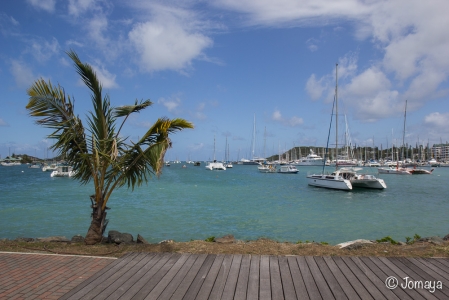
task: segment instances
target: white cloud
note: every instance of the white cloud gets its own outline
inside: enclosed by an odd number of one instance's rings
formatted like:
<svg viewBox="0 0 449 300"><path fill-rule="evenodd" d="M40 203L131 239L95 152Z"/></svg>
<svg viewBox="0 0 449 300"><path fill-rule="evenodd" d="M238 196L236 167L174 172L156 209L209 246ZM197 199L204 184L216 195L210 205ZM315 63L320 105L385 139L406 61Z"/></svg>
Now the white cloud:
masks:
<svg viewBox="0 0 449 300"><path fill-rule="evenodd" d="M58 42L54 37L50 42L48 41L37 41L35 40L31 41L31 45L29 47L26 51L27 52L34 56L35 59L39 62L44 62L48 60L54 55L59 53L60 51L60 46Z"/></svg>
<svg viewBox="0 0 449 300"><path fill-rule="evenodd" d="M267 0L219 0L214 4L220 7L243 13L247 16L244 19L247 24L252 25L286 26L299 25L323 25L341 18L348 19L346 18L362 19L368 15L370 11L370 6L359 1L355 0L334 1L332 0L312 0L308 1L286 0L273 1Z"/></svg>
<svg viewBox="0 0 449 300"><path fill-rule="evenodd" d="M93 70L94 69L98 79L104 88L115 88L119 87L115 80L116 79L116 75L111 73L102 66L94 65L92 65Z"/></svg>
<svg viewBox="0 0 449 300"><path fill-rule="evenodd" d="M54 12L55 8L56 0L28 0L26 1L34 7L45 11L46 11L50 13Z"/></svg>
<svg viewBox="0 0 449 300"><path fill-rule="evenodd" d="M325 0L282 0L278 1L260 0L219 0L213 5L245 15L240 20L251 26L276 27L340 25L342 21L352 21L354 37L359 40L368 39L379 52L380 56L366 65L361 70L357 70L357 57L352 57L352 63L343 63L339 69L339 77L353 83L346 92L356 92L355 82L359 82L367 85L368 75L376 75L372 87L381 81L388 81L388 87L382 87L374 95L371 90L362 93L365 99L356 109L356 113L364 113L371 120L391 115L383 107L392 106L394 111L400 108L397 103L409 99L412 108L417 109L427 101L449 95L449 91L443 87L449 76L449 36L443 28L449 28L449 19L446 14L449 9L449 2L445 0L437 0L430 2L415 0L371 1L345 0L341 1ZM307 91L313 100L320 98L327 90L326 99L333 93L329 93L330 85L325 84L328 77L336 78L328 75L318 80L314 74L310 76L306 86ZM316 50L317 44L313 36L305 43L311 51ZM373 109L382 107L381 112ZM372 115L370 116L369 107L371 107ZM371 72L377 68L376 74ZM342 91L345 83L341 83Z"/></svg>
<svg viewBox="0 0 449 300"><path fill-rule="evenodd" d="M447 130L449 122L449 113L443 113L435 112L425 116L424 120L425 124L431 125L436 127L439 129L445 129Z"/></svg>
<svg viewBox="0 0 449 300"><path fill-rule="evenodd" d="M76 17L92 8L95 4L95 0L69 0L68 10L70 15L72 15ZM36 0L34 1L38 1L40 0Z"/></svg>
<svg viewBox="0 0 449 300"><path fill-rule="evenodd" d="M191 66L192 60L204 57L204 50L212 45L212 40L202 33L202 29L197 20L187 12L179 9L175 10L161 6L151 6L149 12L152 16L151 21L137 23L129 33L128 37L132 45L139 55L140 67L142 71L150 72L163 70L167 69L179 71L184 71Z"/></svg>
<svg viewBox="0 0 449 300"><path fill-rule="evenodd" d="M316 100L320 98L322 95L325 88L323 85L324 78L319 79L321 80L316 80L316 78L315 74L312 74L307 81L306 86L306 90L309 95L312 99L312 100Z"/></svg>
<svg viewBox="0 0 449 300"><path fill-rule="evenodd" d="M158 103L164 105L167 109L168 111L172 113L176 113L177 111L178 106L181 104L181 99L177 96L173 96L167 99L165 98L162 98L158 99Z"/></svg>
<svg viewBox="0 0 449 300"><path fill-rule="evenodd" d="M0 126L9 126L9 124L1 118L0 119Z"/></svg>
<svg viewBox="0 0 449 300"><path fill-rule="evenodd" d="M424 130L427 137L433 140L440 140L442 136L449 136L449 112L446 113L434 112L424 117Z"/></svg>
<svg viewBox="0 0 449 300"><path fill-rule="evenodd" d="M11 66L10 70L13 76L18 87L23 88L27 88L34 82L35 78L30 68L22 62L16 60L12 60L11 62Z"/></svg>
<svg viewBox="0 0 449 300"><path fill-rule="evenodd" d="M280 123L284 125L285 126L294 127L300 125L301 125L304 123L303 119L298 117L294 116L289 119L284 118L281 113L278 109L275 109L272 115L272 120Z"/></svg>

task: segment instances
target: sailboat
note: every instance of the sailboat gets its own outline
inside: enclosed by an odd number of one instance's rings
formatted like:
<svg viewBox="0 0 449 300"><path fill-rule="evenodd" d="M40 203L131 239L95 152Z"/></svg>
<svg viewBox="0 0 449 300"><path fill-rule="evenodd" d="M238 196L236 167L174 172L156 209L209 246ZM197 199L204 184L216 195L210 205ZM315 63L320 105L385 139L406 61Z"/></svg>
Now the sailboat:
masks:
<svg viewBox="0 0 449 300"><path fill-rule="evenodd" d="M266 160L263 163L258 166L258 171L262 173L276 173L276 166L273 164L268 164ZM266 128L265 126L264 137L264 156L266 156L265 150L266 148Z"/></svg>
<svg viewBox="0 0 449 300"><path fill-rule="evenodd" d="M233 168L233 164L232 163L229 159L229 145L227 140L227 136L226 138L226 142L225 157L225 167L228 168Z"/></svg>
<svg viewBox="0 0 449 300"><path fill-rule="evenodd" d="M214 157L213 162L209 162L208 165L205 166L206 169L211 170L226 170L226 167L221 162L217 162L215 158L215 135L214 137Z"/></svg>
<svg viewBox="0 0 449 300"><path fill-rule="evenodd" d="M313 174L307 176L308 185L327 188L331 189L344 190L352 190L352 185L349 179L346 179L341 175L337 165L335 171L331 174L324 174L324 169L325 165L323 162L323 170L321 174ZM336 64L336 82L334 102L335 107L336 111L335 115L336 117L336 143L335 150L337 155L338 151L338 64ZM327 146L325 156L323 161L326 161L326 157L328 148ZM331 125L332 123L332 113L331 115ZM329 135L330 133L330 127L329 129Z"/></svg>
<svg viewBox="0 0 449 300"><path fill-rule="evenodd" d="M356 188L385 189L386 187L384 180L377 178L373 175L367 174L359 174L356 172L363 169L359 168L344 168L338 169L338 163L336 163L336 169L332 174L328 175L324 174L324 164L322 174L316 176L315 174L307 176L308 182L309 185L333 189L346 190L351 190L355 187ZM335 99L336 133L336 146L335 150L336 158L338 158L338 63L336 66L336 78Z"/></svg>

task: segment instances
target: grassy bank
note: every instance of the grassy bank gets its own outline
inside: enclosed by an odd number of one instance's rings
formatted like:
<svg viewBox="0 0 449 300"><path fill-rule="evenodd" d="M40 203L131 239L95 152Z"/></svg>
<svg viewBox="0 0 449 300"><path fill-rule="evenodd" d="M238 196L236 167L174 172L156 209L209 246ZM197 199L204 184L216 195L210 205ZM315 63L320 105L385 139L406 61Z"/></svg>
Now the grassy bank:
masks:
<svg viewBox="0 0 449 300"><path fill-rule="evenodd" d="M122 244L118 245L112 244L100 244L92 246L88 246L81 243L53 242L26 242L6 240L0 242L0 251L13 252L51 253L75 255L85 255L119 257L128 252L160 252L183 253L212 254L242 254L265 255L290 255L313 256L373 256L396 257L449 257L449 242L439 245L426 242L416 242L412 244L402 245L396 245L389 243L379 243L367 244L352 250L342 249L336 246L329 245L318 243L298 243L278 242L266 239L260 239L255 241L229 243L229 244L201 241L179 242L166 242L159 244Z"/></svg>

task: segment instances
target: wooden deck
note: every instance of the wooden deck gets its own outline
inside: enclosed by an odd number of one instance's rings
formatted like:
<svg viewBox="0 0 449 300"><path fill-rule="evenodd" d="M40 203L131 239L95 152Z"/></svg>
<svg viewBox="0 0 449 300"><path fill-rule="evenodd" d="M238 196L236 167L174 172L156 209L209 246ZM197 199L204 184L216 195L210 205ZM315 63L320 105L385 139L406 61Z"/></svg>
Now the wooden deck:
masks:
<svg viewBox="0 0 449 300"><path fill-rule="evenodd" d="M449 259L360 257L325 257L242 255L218 255L155 253L130 253L114 261L66 294L60 299L245 299L385 299L449 299ZM442 288L431 291L421 286L402 288L406 277L410 280L421 282L429 281L434 284L441 282ZM398 279L399 287L392 289L386 288L386 281L391 275Z"/></svg>

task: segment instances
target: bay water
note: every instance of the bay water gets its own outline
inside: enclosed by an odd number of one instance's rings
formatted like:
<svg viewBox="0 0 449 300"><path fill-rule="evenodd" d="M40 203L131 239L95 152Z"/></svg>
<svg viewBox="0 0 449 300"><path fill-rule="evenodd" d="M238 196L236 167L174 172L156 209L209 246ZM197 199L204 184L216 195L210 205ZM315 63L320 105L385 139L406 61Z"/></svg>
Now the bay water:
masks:
<svg viewBox="0 0 449 300"><path fill-rule="evenodd" d="M202 240L212 236L218 237L232 233L238 240L255 240L259 238L268 238L282 242L313 241L333 244L356 239L377 239L387 236L402 241L417 234L423 237L437 235L441 237L449 233L448 215L449 207L449 168L436 168L432 175L376 175L386 181L387 189L381 191L363 189L347 192L307 186L306 174L321 171L321 167L298 167L299 174L266 174L258 172L257 166L236 165L225 171L206 171L204 162L199 167L183 163L165 167L160 178L152 177L149 182L135 189L120 188L114 192L107 205L109 224L106 231L113 230L130 233L135 237L139 234L152 243L168 239L177 241ZM0 167L0 238L63 236L85 235L90 224L91 204L88 196L93 194L93 184L83 185L70 178L51 178L50 173L22 166ZM377 174L377 168L363 168L366 173ZM325 171L333 171L330 166Z"/></svg>

